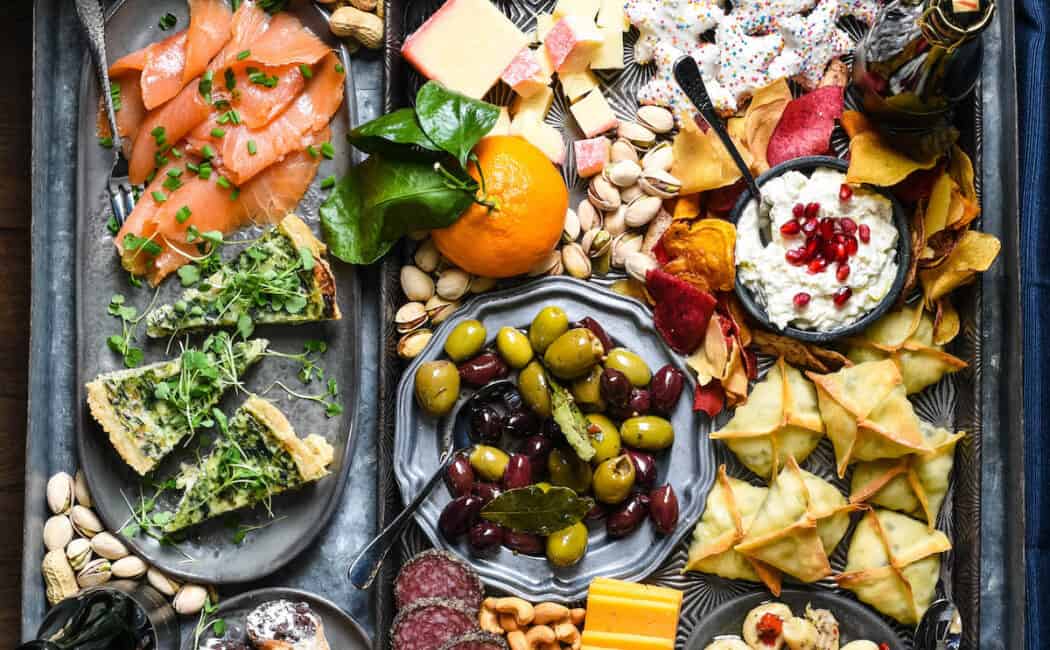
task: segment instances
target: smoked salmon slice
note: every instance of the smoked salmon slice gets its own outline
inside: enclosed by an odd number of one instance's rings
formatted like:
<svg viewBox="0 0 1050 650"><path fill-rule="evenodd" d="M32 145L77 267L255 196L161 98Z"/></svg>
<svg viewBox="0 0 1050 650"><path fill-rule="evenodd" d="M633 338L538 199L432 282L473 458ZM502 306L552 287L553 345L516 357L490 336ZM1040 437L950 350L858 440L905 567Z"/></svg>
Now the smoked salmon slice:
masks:
<svg viewBox="0 0 1050 650"><path fill-rule="evenodd" d="M263 65L276 66L292 63L299 64L314 64L327 55L331 50L321 39L304 27L297 17L287 13L279 13L272 18L267 29L258 41L250 44L250 53L246 59Z"/></svg>
<svg viewBox="0 0 1050 650"><path fill-rule="evenodd" d="M110 79L113 86L115 117L117 122L117 126L125 156L130 157L134 141L141 126L146 116L146 111L142 102L139 75L131 72L121 77ZM111 132L105 111L104 100L100 97L97 132L100 138L110 136Z"/></svg>
<svg viewBox="0 0 1050 650"><path fill-rule="evenodd" d="M119 76L131 71L140 72L145 68L149 56L160 51L174 48L186 35L186 30L181 30L161 41L149 45L126 55L110 65L109 74L111 78Z"/></svg>
<svg viewBox="0 0 1050 650"><path fill-rule="evenodd" d="M200 92L198 81L191 81L169 102L159 109L149 113L143 123L135 140L129 164L129 178L132 184L140 184L146 181L152 171L161 162L157 157L168 149L170 145L175 145L196 127L207 119L213 108Z"/></svg>
<svg viewBox="0 0 1050 650"><path fill-rule="evenodd" d="M148 110L152 110L176 96L184 87L182 76L185 65L185 47L188 37L184 30L176 38L163 40L159 47L148 48L141 74L141 80L143 103Z"/></svg>
<svg viewBox="0 0 1050 650"><path fill-rule="evenodd" d="M233 14L226 4L224 0L189 0L190 22L185 47L185 60L180 83L185 84L205 71L209 63L230 39Z"/></svg>

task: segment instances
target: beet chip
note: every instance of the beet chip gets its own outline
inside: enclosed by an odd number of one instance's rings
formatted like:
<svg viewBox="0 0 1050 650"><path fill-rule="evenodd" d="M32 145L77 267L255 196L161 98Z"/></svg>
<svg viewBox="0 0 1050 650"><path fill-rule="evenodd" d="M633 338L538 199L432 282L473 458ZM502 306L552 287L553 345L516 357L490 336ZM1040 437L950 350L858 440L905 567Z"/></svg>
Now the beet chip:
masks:
<svg viewBox="0 0 1050 650"><path fill-rule="evenodd" d="M712 380L706 385L698 385L694 397L693 410L703 412L712 418L723 410L725 403L725 391L721 384L718 380Z"/></svg>
<svg viewBox="0 0 1050 650"><path fill-rule="evenodd" d="M689 354L699 346L703 339L711 316L716 305L716 300L713 296L670 274L658 269L653 269L646 274L646 286L654 300L654 323L656 328L671 348L682 354Z"/></svg>
<svg viewBox="0 0 1050 650"><path fill-rule="evenodd" d="M828 86L819 88L788 103L770 139L766 154L769 163L772 167L785 161L805 156L826 154L830 147L830 140L836 119L840 117L843 111L843 87Z"/></svg>

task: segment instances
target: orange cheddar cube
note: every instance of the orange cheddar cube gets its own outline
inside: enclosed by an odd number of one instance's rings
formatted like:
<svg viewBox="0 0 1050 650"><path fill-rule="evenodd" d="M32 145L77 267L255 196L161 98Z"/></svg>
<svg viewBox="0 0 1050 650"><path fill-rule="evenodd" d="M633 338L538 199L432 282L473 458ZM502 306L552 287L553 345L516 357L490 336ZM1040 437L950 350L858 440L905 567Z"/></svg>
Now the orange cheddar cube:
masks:
<svg viewBox="0 0 1050 650"><path fill-rule="evenodd" d="M594 176L602 171L610 156L610 141L604 137L598 137L589 139L574 141L573 146L576 165L579 176L584 177Z"/></svg>
<svg viewBox="0 0 1050 650"><path fill-rule="evenodd" d="M576 15L568 15L557 21L548 34L544 42L554 68L559 72L578 72L588 68L593 57L602 45L603 37L592 19Z"/></svg>
<svg viewBox="0 0 1050 650"><path fill-rule="evenodd" d="M615 648L619 650L674 650L674 639L631 634L625 633L597 632L585 630L582 636L582 647L588 647Z"/></svg>
<svg viewBox="0 0 1050 650"><path fill-rule="evenodd" d="M522 97L529 97L537 93L550 84L551 76L549 69L540 62L540 58L547 58L544 52L539 53L525 46L515 57L503 72L501 76L502 81L509 86Z"/></svg>

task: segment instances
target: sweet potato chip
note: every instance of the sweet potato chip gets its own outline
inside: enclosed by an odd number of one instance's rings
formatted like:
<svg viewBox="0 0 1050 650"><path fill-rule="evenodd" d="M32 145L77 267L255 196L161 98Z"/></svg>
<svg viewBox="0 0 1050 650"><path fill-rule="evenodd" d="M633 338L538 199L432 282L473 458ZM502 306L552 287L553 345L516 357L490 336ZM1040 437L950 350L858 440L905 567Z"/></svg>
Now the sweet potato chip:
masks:
<svg viewBox="0 0 1050 650"><path fill-rule="evenodd" d="M948 172L960 187L964 198L973 202L977 201L974 170L971 159L962 149L955 145L952 149L949 158Z"/></svg>
<svg viewBox="0 0 1050 650"><path fill-rule="evenodd" d="M918 170L910 174L902 181L893 186L891 190L892 194L904 203L911 204L929 198L934 186L944 169L943 162L929 169Z"/></svg>
<svg viewBox="0 0 1050 650"><path fill-rule="evenodd" d="M774 166L782 162L804 156L825 154L829 151L831 135L835 125L835 120L841 116L843 109L843 87L829 87L817 89L789 102L784 109L768 143L766 157L768 164Z"/></svg>
<svg viewBox="0 0 1050 650"><path fill-rule="evenodd" d="M918 271L928 305L932 304L955 289L973 280L976 274L988 270L1000 251L1001 245L998 239L991 235L975 231L966 231L942 263L935 267Z"/></svg>
<svg viewBox="0 0 1050 650"><path fill-rule="evenodd" d="M937 301L933 331L933 342L937 345L945 345L951 341L958 335L961 326L958 312L947 296L946 296Z"/></svg>
<svg viewBox="0 0 1050 650"><path fill-rule="evenodd" d="M671 224L661 240L664 250L670 260L664 267L665 272L681 277L703 291L711 292L731 290L735 283L735 253L736 233L734 225L721 219L703 219L692 223L677 221Z"/></svg>
<svg viewBox="0 0 1050 650"><path fill-rule="evenodd" d="M949 212L952 201L952 192L954 183L950 175L946 172L941 174L934 184L924 211L924 218L925 232L928 237L946 228L949 223Z"/></svg>
<svg viewBox="0 0 1050 650"><path fill-rule="evenodd" d="M847 178L849 183L867 183L882 187L888 187L899 183L916 170L933 168L937 163L937 157L933 156L924 160L915 160L891 148L875 131L864 131L853 137L850 146L851 155Z"/></svg>
<svg viewBox="0 0 1050 650"><path fill-rule="evenodd" d="M740 173L729 154L713 130L709 129L704 133L694 121L685 121L673 141L674 162L672 166L671 173L682 182L681 194L689 194L719 188L736 182L740 177ZM740 143L735 143L747 163L751 164L750 155Z"/></svg>
<svg viewBox="0 0 1050 650"><path fill-rule="evenodd" d="M731 407L746 402L748 390L748 374L744 361L746 355L744 350L738 345L733 345L726 368L726 377L721 382L727 405Z"/></svg>
<svg viewBox="0 0 1050 650"><path fill-rule="evenodd" d="M658 269L648 271L646 278L646 289L654 300L654 326L671 348L682 354L691 354L702 341L712 314L717 303L713 296L674 276Z"/></svg>
<svg viewBox="0 0 1050 650"><path fill-rule="evenodd" d="M769 356L782 357L793 366L807 368L825 374L835 371L843 367L852 365L848 358L833 350L824 348L760 329L754 329L753 334L753 341L756 348Z"/></svg>
<svg viewBox="0 0 1050 650"><path fill-rule="evenodd" d="M716 379L720 380L725 377L730 351L729 342L722 332L722 327L719 321L719 317L716 313L709 320L702 344L687 359L687 363L694 371L700 384L705 385Z"/></svg>
<svg viewBox="0 0 1050 650"><path fill-rule="evenodd" d="M874 126L861 111L856 111L848 110L843 112L840 118L840 123L847 134L851 139L861 133L875 130Z"/></svg>
<svg viewBox="0 0 1050 650"><path fill-rule="evenodd" d="M751 168L756 175L764 172L771 167L766 157L770 140L792 96L791 91L785 79L780 79L755 91L742 121L742 140L753 157Z"/></svg>
<svg viewBox="0 0 1050 650"><path fill-rule="evenodd" d="M695 193L677 197L673 211L673 218L676 220L687 220L696 218L700 216L701 201L701 197L699 193Z"/></svg>

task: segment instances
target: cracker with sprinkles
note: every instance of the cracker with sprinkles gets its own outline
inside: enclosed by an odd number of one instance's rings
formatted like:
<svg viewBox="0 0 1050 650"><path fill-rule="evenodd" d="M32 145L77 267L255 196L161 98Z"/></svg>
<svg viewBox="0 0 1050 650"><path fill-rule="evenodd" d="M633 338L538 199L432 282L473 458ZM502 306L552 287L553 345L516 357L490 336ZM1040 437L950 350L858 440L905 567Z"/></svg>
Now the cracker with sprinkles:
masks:
<svg viewBox="0 0 1050 650"><path fill-rule="evenodd" d="M700 42L701 35L715 27L725 15L721 2L717 0L626 0L625 10L630 23L639 29L640 36L635 45L635 60L643 65L653 61L657 44L665 43L682 52L691 52Z"/></svg>
<svg viewBox="0 0 1050 650"><path fill-rule="evenodd" d="M638 92L638 99L641 104L651 104L668 107L672 110L679 125L692 118L695 111L691 102L673 78L673 64L684 53L666 41L660 41L655 48L653 58L655 65L655 74ZM689 55L698 62L705 85L714 106L719 112L730 113L736 110L735 98L718 82L719 50L713 43L701 43L694 45Z"/></svg>
<svg viewBox="0 0 1050 650"><path fill-rule="evenodd" d="M780 28L785 40L785 46L798 52L801 58L795 77L803 87L809 90L818 86L829 61L849 52L852 48L852 42L848 35L836 26L835 21L838 11L839 0L821 0L816 7L807 15L796 15L784 17L780 22Z"/></svg>

